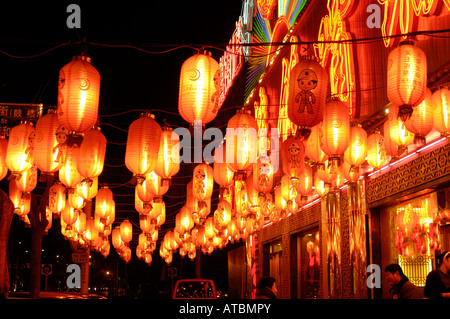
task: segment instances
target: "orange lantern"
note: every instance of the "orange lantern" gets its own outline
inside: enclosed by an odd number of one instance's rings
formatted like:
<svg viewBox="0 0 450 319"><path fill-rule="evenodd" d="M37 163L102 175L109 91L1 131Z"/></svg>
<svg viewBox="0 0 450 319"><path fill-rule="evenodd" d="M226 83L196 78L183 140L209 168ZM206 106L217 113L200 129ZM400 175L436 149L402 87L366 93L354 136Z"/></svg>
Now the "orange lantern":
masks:
<svg viewBox="0 0 450 319"><path fill-rule="evenodd" d="M433 113L435 106L433 102L431 91L427 88L426 90L425 99L414 108L412 113L410 117L405 121L405 126L411 133L415 134L414 141L416 144L420 144L422 145L426 143L426 136L433 128Z"/></svg>
<svg viewBox="0 0 450 319"><path fill-rule="evenodd" d="M10 180L9 183L9 197L12 202L14 206L14 213L18 214L20 217L22 214L21 207L23 203L22 202L22 192L17 186L17 185L14 180Z"/></svg>
<svg viewBox="0 0 450 319"><path fill-rule="evenodd" d="M351 184L352 183L356 182L360 178L362 171L360 166L358 166L355 170L355 167L353 167L346 161L343 162L342 168L344 176L344 178L348 180Z"/></svg>
<svg viewBox="0 0 450 319"><path fill-rule="evenodd" d="M178 109L180 114L186 121L192 125L199 120L203 125L210 122L215 118L220 107L218 103L218 96L220 92L220 88L219 84L220 78L219 64L211 56L207 51L194 55L186 60L181 67L179 93Z"/></svg>
<svg viewBox="0 0 450 319"><path fill-rule="evenodd" d="M64 222L67 226L66 227L66 231L68 231L72 229L71 227L76 221L78 217L79 211L75 209L69 204L68 200L66 200L66 203L64 208L61 212L61 216Z"/></svg>
<svg viewBox="0 0 450 319"><path fill-rule="evenodd" d="M305 156L311 161L315 163L324 163L328 159L328 155L322 151L320 146L321 140L320 142L322 132L321 129L322 123L319 124L311 128L310 134L308 138L305 142Z"/></svg>
<svg viewBox="0 0 450 319"><path fill-rule="evenodd" d="M257 133L258 131L258 125L250 110L237 110L236 114L230 118L227 124L227 129L226 158L227 162L234 171L236 171L235 176L238 180L243 180L246 176L247 172L252 170L252 164L256 162L257 157L258 137Z"/></svg>
<svg viewBox="0 0 450 319"><path fill-rule="evenodd" d="M98 231L95 226L95 221L93 217L91 217L87 219L86 223L86 227L85 236L86 240L91 242L92 243L96 242L99 234L98 235Z"/></svg>
<svg viewBox="0 0 450 319"><path fill-rule="evenodd" d="M301 197L301 202L303 202L307 200L308 196L312 189L313 183L313 175L311 166L305 164L303 172L298 176L298 180L296 184L296 188L298 193Z"/></svg>
<svg viewBox="0 0 450 319"><path fill-rule="evenodd" d="M378 131L368 136L367 143L367 161L369 165L373 167L374 171L380 169L386 162L386 152L384 142L384 138L382 134Z"/></svg>
<svg viewBox="0 0 450 319"><path fill-rule="evenodd" d="M78 183L82 181L82 177L77 169L77 164L79 148L75 146L68 146L63 164L59 171L59 178L62 183L66 186L68 193L73 193Z"/></svg>
<svg viewBox="0 0 450 319"><path fill-rule="evenodd" d="M363 129L361 125L357 124L350 128L350 137L349 146L344 154L344 158L351 166L354 170L358 171L361 164L365 161L367 152L367 132Z"/></svg>
<svg viewBox="0 0 450 319"><path fill-rule="evenodd" d="M305 152L303 144L301 140L297 139L290 135L281 145L281 157L283 172L287 175L291 177L298 177L304 169L304 160Z"/></svg>
<svg viewBox="0 0 450 319"><path fill-rule="evenodd" d="M6 156L6 165L13 175L20 177L20 173L28 169L30 169L33 164L33 149L34 139L30 139L34 130L32 123L25 122L13 127L10 132L7 149Z"/></svg>
<svg viewBox="0 0 450 319"><path fill-rule="evenodd" d="M66 202L66 190L62 183L58 182L57 182L51 186L49 190L49 208L54 214L58 214L64 209Z"/></svg>
<svg viewBox="0 0 450 319"><path fill-rule="evenodd" d="M140 214L148 215L150 212L152 208L152 204L153 194L149 192L144 192L144 195L149 195L149 197L144 198L150 200L146 201L142 201L138 193L138 185L136 185L135 190L135 207L136 211Z"/></svg>
<svg viewBox="0 0 450 319"><path fill-rule="evenodd" d="M168 191L169 187L169 182L167 179L163 179L153 171L148 173L145 176L145 181L142 183L147 185L146 186L149 192L153 194L153 201L156 202L162 201L162 196ZM141 197L141 188L138 184L137 186L138 190L138 194L143 201L145 197Z"/></svg>
<svg viewBox="0 0 450 319"><path fill-rule="evenodd" d="M308 56L303 56L301 60L292 68L290 75L288 106L288 116L291 121L298 126L299 134L307 138L308 137L312 127L321 122L323 118L323 111L325 106L328 84L328 75L326 71L314 57Z"/></svg>
<svg viewBox="0 0 450 319"><path fill-rule="evenodd" d="M252 180L252 184L254 188L257 192L263 193L267 193L271 191L273 187L273 170L271 162L262 162L259 158L257 162L253 166L253 172L251 176Z"/></svg>
<svg viewBox="0 0 450 319"><path fill-rule="evenodd" d="M77 169L81 176L84 177L84 181L89 182L87 183L92 184L92 180L100 175L103 170L104 163L106 150L107 141L105 137L101 132L99 127L94 127L84 133L84 136L78 152Z"/></svg>
<svg viewBox="0 0 450 319"><path fill-rule="evenodd" d="M150 113L141 114L140 118L132 122L128 131L127 143L125 155L125 163L127 168L136 176L138 183L142 183L145 178L145 174L153 171L156 165L161 139L162 130L158 123L154 120L154 116Z"/></svg>
<svg viewBox="0 0 450 319"><path fill-rule="evenodd" d="M8 168L6 164L6 156L8 144L8 141L3 137L5 136L0 136L0 180L2 180L6 176L8 172Z"/></svg>
<svg viewBox="0 0 450 319"><path fill-rule="evenodd" d="M213 169L210 165L206 163L202 163L197 165L194 169L193 174L193 195L199 202L199 208L205 207L204 206L205 201L211 197L213 189L214 179L214 174Z"/></svg>
<svg viewBox="0 0 450 319"><path fill-rule="evenodd" d="M172 131L174 130L167 126L163 126L162 131L161 140L159 150L158 157L154 171L158 175L164 180L170 180L172 176L176 175L180 168L180 151L179 144L180 140L179 135Z"/></svg>
<svg viewBox="0 0 450 319"><path fill-rule="evenodd" d="M433 112L433 121L435 129L441 133L441 136L445 137L450 136L450 91L447 87L443 87L433 93L432 98L434 103L436 107Z"/></svg>
<svg viewBox="0 0 450 319"><path fill-rule="evenodd" d="M73 193L68 195L67 197L69 205L70 205L76 210L80 210L84 207L86 203L83 197L77 193L75 192Z"/></svg>
<svg viewBox="0 0 450 319"><path fill-rule="evenodd" d="M383 125L384 144L386 152L386 155L390 155L394 160L399 157L399 148L397 144L390 138L390 124L389 120L386 120Z"/></svg>
<svg viewBox="0 0 450 319"><path fill-rule="evenodd" d="M150 184L148 180L147 179L141 184L137 184L135 187L135 195L136 199L135 200L135 204L139 204L137 205L142 207L144 210L151 209L153 199L154 195L152 191L150 189ZM139 200L141 202L137 202L137 199ZM139 203L142 202L142 204Z"/></svg>
<svg viewBox="0 0 450 319"><path fill-rule="evenodd" d="M387 83L387 96L390 102L399 107L398 116L404 121L411 116L414 107L424 100L426 91L427 77L427 60L424 51L416 46L410 41L402 41L399 46L391 51L388 56Z"/></svg>
<svg viewBox="0 0 450 319"><path fill-rule="evenodd" d="M131 222L127 219L126 219L120 223L120 236L123 241L128 245L132 238L132 226Z"/></svg>
<svg viewBox="0 0 450 319"><path fill-rule="evenodd" d="M330 186L337 176L337 168L335 167L333 168L328 159L322 164L320 164L315 167L317 167L316 172L315 174L322 180L327 184Z"/></svg>
<svg viewBox="0 0 450 319"><path fill-rule="evenodd" d="M226 228L231 221L232 213L232 205L226 200L222 200L217 204L217 209L214 213L214 220L215 224L219 226L219 230L220 229Z"/></svg>
<svg viewBox="0 0 450 319"><path fill-rule="evenodd" d="M49 113L48 113L37 120L34 135L34 143L33 152L34 162L38 169L47 173L53 173L59 170L63 162L61 157L61 153L57 150L58 141L56 137L56 133L59 126L58 117L54 112L49 110Z"/></svg>
<svg viewBox="0 0 450 319"><path fill-rule="evenodd" d="M28 193L34 190L37 184L37 181L38 171L35 165L34 165L29 169L25 170L21 175L22 175L20 179L16 179L15 181L17 185L17 186L22 192L27 193Z"/></svg>
<svg viewBox="0 0 450 319"><path fill-rule="evenodd" d="M390 139L398 146L399 156L406 150L408 145L413 142L414 138L414 134L409 131L406 127L403 120L399 116L399 107L392 104L389 108L388 118L390 131Z"/></svg>
<svg viewBox="0 0 450 319"><path fill-rule="evenodd" d="M144 214L139 214L139 222L140 228L144 234L148 234L155 228L155 224L151 224L151 220L149 216Z"/></svg>
<svg viewBox="0 0 450 319"><path fill-rule="evenodd" d="M116 226L112 231L112 242L115 249L116 247L116 250L122 250L125 246L125 244L122 239L120 233L120 226Z"/></svg>
<svg viewBox="0 0 450 319"><path fill-rule="evenodd" d="M194 222L192 218L192 210L189 206L184 205L177 214L175 224L176 222L176 226L175 228L179 234L185 234L186 232L190 232L190 231L194 226Z"/></svg>
<svg viewBox="0 0 450 319"><path fill-rule="evenodd" d="M89 183L81 182L77 184L76 189L76 193L77 193L81 196L87 201L91 201L97 194L98 190L98 177L92 178L92 182L89 186Z"/></svg>
<svg viewBox="0 0 450 319"><path fill-rule="evenodd" d="M97 195L95 201L95 217L100 219L101 220L105 220L108 216L112 212L114 204L113 193L106 185L98 190Z"/></svg>
<svg viewBox="0 0 450 319"><path fill-rule="evenodd" d="M58 111L57 111L59 122L65 129L71 132L83 133L94 126L96 124L98 115L98 107L100 87L100 74L91 64L91 58L84 56L75 56L70 63L66 64L60 71L59 75L58 92Z"/></svg>
<svg viewBox="0 0 450 319"><path fill-rule="evenodd" d="M213 174L214 180L219 186L219 197L226 197L230 195L229 187L232 185L234 178L234 172L228 164L226 160L226 143L222 143L220 146L215 149L214 154Z"/></svg>
<svg viewBox="0 0 450 319"><path fill-rule="evenodd" d="M154 224L158 225L158 221L161 225L165 219L166 209L164 200L160 202L155 202L153 205L153 207L149 214L149 215L151 219L151 223Z"/></svg>
<svg viewBox="0 0 450 319"><path fill-rule="evenodd" d="M314 173L314 188L317 193L320 197L324 197L325 196L329 193L330 183L327 183L317 176L317 172L315 175Z"/></svg>
<svg viewBox="0 0 450 319"><path fill-rule="evenodd" d="M348 148L349 140L350 118L347 105L338 99L333 99L327 103L324 110L321 143L321 148L329 157L329 161L331 165L332 169L337 169L340 163L340 155L344 154L345 150Z"/></svg>

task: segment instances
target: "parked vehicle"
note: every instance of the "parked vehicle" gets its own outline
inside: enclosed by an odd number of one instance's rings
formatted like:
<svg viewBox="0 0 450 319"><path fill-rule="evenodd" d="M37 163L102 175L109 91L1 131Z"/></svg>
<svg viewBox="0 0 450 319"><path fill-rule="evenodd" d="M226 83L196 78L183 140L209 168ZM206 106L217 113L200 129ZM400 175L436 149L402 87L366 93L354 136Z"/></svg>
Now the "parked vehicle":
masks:
<svg viewBox="0 0 450 319"><path fill-rule="evenodd" d="M174 287L172 297L174 299L217 299L217 293L215 285L213 280L205 279L182 279L177 281Z"/></svg>

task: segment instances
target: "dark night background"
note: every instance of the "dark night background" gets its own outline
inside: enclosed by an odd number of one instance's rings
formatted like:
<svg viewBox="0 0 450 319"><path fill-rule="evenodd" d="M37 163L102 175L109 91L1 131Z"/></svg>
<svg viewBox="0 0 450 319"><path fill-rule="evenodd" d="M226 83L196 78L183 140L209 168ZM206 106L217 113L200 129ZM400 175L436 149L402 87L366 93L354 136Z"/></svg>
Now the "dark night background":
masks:
<svg viewBox="0 0 450 319"><path fill-rule="evenodd" d="M57 104L57 85L59 70L83 49L80 40L87 40L87 54L101 75L101 84L99 110L101 130L108 140L104 170L99 179L99 186L108 185L113 191L116 204L116 224L128 217L133 223L132 257L128 266L119 258L112 245L109 257L104 259L99 253L92 253L92 264L90 274L90 284L109 285L105 271L118 272L121 280L127 279L131 289L135 291L140 283L159 282L166 285L170 284L165 264L159 256L159 247L154 251L152 265L148 266L142 261L137 260L134 249L140 232L138 214L134 208L134 187L130 182L132 174L124 165L125 146L128 128L132 121L138 118L142 110L151 110L159 124L163 127L164 121L173 126L189 127L178 113L178 96L179 74L182 63L195 52L193 48L205 47L218 62L223 53L221 49L207 47L213 46L223 49L230 39L241 11L242 0L214 1L126 1L122 2L96 1L9 2L0 6L0 51L0 83L0 103L43 103L44 109ZM54 220L52 230L44 237L42 262L53 264L53 275L48 277L49 290L56 288L58 280L65 286L65 265L72 262L69 244L60 233L59 220ZM172 185L164 199L167 208L165 224L160 232L160 240L166 231L174 227L174 217L185 201L186 186L192 175L193 164L182 164L180 171L173 179ZM28 262L30 233L14 215L10 237L9 262L23 267ZM218 289L227 290L227 250L219 250L208 256L202 256L202 274L217 281ZM66 26L67 6L73 2L81 7L81 29L70 29ZM178 254L174 254L172 265L177 267L179 277L193 277L195 273L195 264L187 259L181 262ZM183 45L190 45L164 54L150 54L134 49L95 45L91 43L128 45L159 52ZM219 127L225 125L228 119L235 111L227 111L225 107L208 127ZM65 42L70 44L32 58L19 57L39 54ZM6 177L1 183L2 189L8 190ZM211 214L215 210L214 203L217 193L215 189ZM22 269L21 276L22 281L28 272ZM36 192L42 191L42 185L37 184Z"/></svg>

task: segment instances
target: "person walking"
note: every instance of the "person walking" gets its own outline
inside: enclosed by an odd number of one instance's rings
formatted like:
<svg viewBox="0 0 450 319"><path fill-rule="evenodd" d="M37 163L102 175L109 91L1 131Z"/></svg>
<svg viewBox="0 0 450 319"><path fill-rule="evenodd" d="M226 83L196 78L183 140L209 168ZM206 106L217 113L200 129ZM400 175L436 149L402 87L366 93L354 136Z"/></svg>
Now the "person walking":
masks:
<svg viewBox="0 0 450 319"><path fill-rule="evenodd" d="M258 283L256 298L254 299L276 299L277 290L276 285L276 279L272 277L261 277Z"/></svg>
<svg viewBox="0 0 450 319"><path fill-rule="evenodd" d="M385 278L387 282L391 287L389 291L392 299L420 299L423 297L421 292L413 283L409 281L408 277L404 274L402 269L400 265L394 263L385 267Z"/></svg>
<svg viewBox="0 0 450 319"><path fill-rule="evenodd" d="M424 291L425 296L431 299L435 299L450 298L450 251L446 251L440 255L440 266L436 269L430 272L427 276L426 283Z"/></svg>

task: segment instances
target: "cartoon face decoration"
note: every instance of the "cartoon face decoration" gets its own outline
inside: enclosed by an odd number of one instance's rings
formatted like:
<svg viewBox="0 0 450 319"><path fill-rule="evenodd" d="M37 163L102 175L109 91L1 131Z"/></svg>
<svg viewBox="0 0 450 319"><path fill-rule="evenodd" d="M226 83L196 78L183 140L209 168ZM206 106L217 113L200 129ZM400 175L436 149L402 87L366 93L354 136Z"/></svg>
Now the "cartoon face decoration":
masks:
<svg viewBox="0 0 450 319"><path fill-rule="evenodd" d="M298 144L294 142L290 144L288 148L289 154L292 156L296 156L300 152L300 148Z"/></svg>
<svg viewBox="0 0 450 319"><path fill-rule="evenodd" d="M67 138L67 131L63 126L59 126L56 132L56 138L58 143L60 144L64 144L66 142Z"/></svg>
<svg viewBox="0 0 450 319"><path fill-rule="evenodd" d="M308 91L312 90L317 86L318 80L316 73L312 70L310 69L306 69L301 72L300 73L297 79L298 85L300 89L304 91Z"/></svg>
<svg viewBox="0 0 450 319"><path fill-rule="evenodd" d="M266 163L262 163L260 167L260 173L263 175L268 175L270 172L270 166Z"/></svg>
<svg viewBox="0 0 450 319"><path fill-rule="evenodd" d="M203 181L205 178L205 173L203 169L199 169L196 171L195 178L198 181Z"/></svg>

